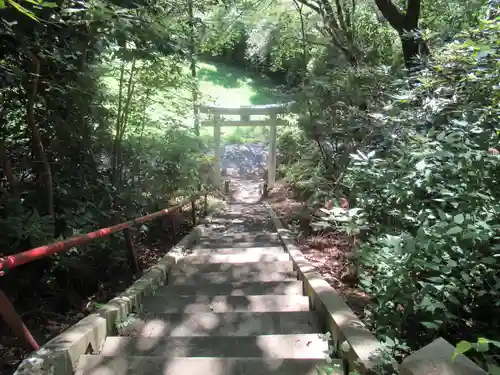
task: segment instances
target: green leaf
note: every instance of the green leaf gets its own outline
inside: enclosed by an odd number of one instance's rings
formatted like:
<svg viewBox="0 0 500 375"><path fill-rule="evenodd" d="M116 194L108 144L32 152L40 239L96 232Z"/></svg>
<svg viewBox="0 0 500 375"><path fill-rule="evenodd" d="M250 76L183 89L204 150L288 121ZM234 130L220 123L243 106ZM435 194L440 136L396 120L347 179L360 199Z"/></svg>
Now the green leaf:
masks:
<svg viewBox="0 0 500 375"><path fill-rule="evenodd" d="M459 355L463 354L470 350L473 346L472 343L462 340L464 341L461 341L457 344L454 352L452 356L452 361Z"/></svg>
<svg viewBox="0 0 500 375"><path fill-rule="evenodd" d="M500 341L493 340L489 340L488 338L488 342L498 348L500 348Z"/></svg>
<svg viewBox="0 0 500 375"><path fill-rule="evenodd" d="M463 223L465 219L463 214L459 214L454 217L454 222L458 224L462 224Z"/></svg>
<svg viewBox="0 0 500 375"><path fill-rule="evenodd" d="M426 327L426 328L435 330L439 329L439 325L433 322L422 322L421 324Z"/></svg>
<svg viewBox="0 0 500 375"><path fill-rule="evenodd" d="M47 8L57 8L58 6L58 4L53 2L43 2L39 4L41 6Z"/></svg>
<svg viewBox="0 0 500 375"><path fill-rule="evenodd" d="M495 364L489 363L487 364L488 368L488 371L490 375L500 375L500 367L496 366Z"/></svg>
<svg viewBox="0 0 500 375"><path fill-rule="evenodd" d="M448 294L447 297L448 300L457 305L460 305L460 303L458 299L454 296L452 294Z"/></svg>
<svg viewBox="0 0 500 375"><path fill-rule="evenodd" d="M438 213L441 220L446 221L447 219L446 213L440 209L438 209Z"/></svg>
<svg viewBox="0 0 500 375"><path fill-rule="evenodd" d="M461 228L457 226L450 228L446 233L446 235L451 235L458 234L462 232L462 228Z"/></svg>
<svg viewBox="0 0 500 375"><path fill-rule="evenodd" d="M6 8L5 7L5 0L0 0L0 9Z"/></svg>
<svg viewBox="0 0 500 375"><path fill-rule="evenodd" d="M13 0L8 0L10 4L16 8L19 11L29 17L38 22L39 20L34 13L27 9L22 6Z"/></svg>
<svg viewBox="0 0 500 375"><path fill-rule="evenodd" d="M415 165L416 169L420 171L424 170L427 164L426 164L424 159L420 161Z"/></svg>

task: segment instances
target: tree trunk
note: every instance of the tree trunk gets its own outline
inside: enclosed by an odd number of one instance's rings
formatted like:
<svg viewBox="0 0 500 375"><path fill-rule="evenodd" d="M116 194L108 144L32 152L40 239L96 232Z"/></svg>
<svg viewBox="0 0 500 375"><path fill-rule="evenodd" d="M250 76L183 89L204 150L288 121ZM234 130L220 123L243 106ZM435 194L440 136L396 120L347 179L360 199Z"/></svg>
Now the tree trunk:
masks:
<svg viewBox="0 0 500 375"><path fill-rule="evenodd" d="M391 0L375 0L378 9L393 28L400 36L401 41L405 66L410 72L416 70L422 66L421 58L425 58L430 52L426 43L421 37L419 33L418 23L420 14L421 0L409 0L405 14L397 7L393 4Z"/></svg>
<svg viewBox="0 0 500 375"><path fill-rule="evenodd" d="M37 172L41 183L41 194L43 207L42 212L54 218L54 200L51 169L44 149L39 129L35 120L34 109L35 101L38 90L38 85L40 70L40 60L34 53L28 52L34 69L30 72L30 81L28 87L27 116L27 124L30 129L32 138L33 157L35 166L34 168Z"/></svg>
<svg viewBox="0 0 500 375"><path fill-rule="evenodd" d="M199 115L198 100L199 102L198 93L197 75L196 68L196 53L197 53L195 33L195 24L193 6L193 0L188 0L188 9L190 41L190 67L193 84L192 94L193 106L194 128L195 134L199 137Z"/></svg>
<svg viewBox="0 0 500 375"><path fill-rule="evenodd" d="M8 184L4 187L9 191L12 196L17 196L17 185L15 181L12 169L12 164L6 150L3 138L0 142L0 166L3 172L3 177Z"/></svg>
<svg viewBox="0 0 500 375"><path fill-rule="evenodd" d="M124 77L125 69L125 62L122 62L120 69L119 87L118 100L118 107L116 119L115 130L115 136L113 141L112 158L111 166L112 170L112 175L111 177L113 186L117 187L118 183L118 172L119 162L118 160L121 146L119 138L121 127L122 116L123 98Z"/></svg>
<svg viewBox="0 0 500 375"><path fill-rule="evenodd" d="M402 46L404 63L406 68L411 72L417 70L422 64L422 59L429 55L429 50L427 44L420 38L409 38L402 35L400 37Z"/></svg>

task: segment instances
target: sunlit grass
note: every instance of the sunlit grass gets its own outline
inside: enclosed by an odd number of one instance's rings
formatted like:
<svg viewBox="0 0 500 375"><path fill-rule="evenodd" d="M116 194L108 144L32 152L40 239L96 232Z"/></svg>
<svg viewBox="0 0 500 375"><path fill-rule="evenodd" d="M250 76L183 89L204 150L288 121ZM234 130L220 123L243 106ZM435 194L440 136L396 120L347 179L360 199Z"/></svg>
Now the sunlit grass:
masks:
<svg viewBox="0 0 500 375"><path fill-rule="evenodd" d="M219 63L205 62L198 62L197 71L201 104L214 104L227 107L237 107L242 105L263 104L270 104L274 102L275 98L271 89L272 85L264 79L246 72L242 69ZM147 115L151 121L156 122L156 126L148 126L148 133L162 133L162 129L174 123L182 124L188 127L193 126L192 94L188 87L177 87L158 90L152 97L153 102L147 110ZM103 82L109 89L115 96L118 92L118 76L108 76L103 78ZM223 127L222 132L225 137L238 132L238 128L232 127ZM213 132L213 128L201 128L202 135L208 135ZM182 68L188 78L190 74L189 66L185 64ZM251 131L257 135L262 133L260 128Z"/></svg>

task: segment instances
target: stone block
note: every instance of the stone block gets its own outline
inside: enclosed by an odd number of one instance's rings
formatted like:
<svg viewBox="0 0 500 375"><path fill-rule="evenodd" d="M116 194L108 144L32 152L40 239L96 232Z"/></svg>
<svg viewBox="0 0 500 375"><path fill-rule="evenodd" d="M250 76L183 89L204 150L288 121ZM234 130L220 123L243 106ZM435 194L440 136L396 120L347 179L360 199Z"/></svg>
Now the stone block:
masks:
<svg viewBox="0 0 500 375"><path fill-rule="evenodd" d="M400 366L400 371L401 375L487 375L488 373L482 369L470 359L463 355L459 355L452 362L452 357L455 350L455 347L441 337L405 358Z"/></svg>

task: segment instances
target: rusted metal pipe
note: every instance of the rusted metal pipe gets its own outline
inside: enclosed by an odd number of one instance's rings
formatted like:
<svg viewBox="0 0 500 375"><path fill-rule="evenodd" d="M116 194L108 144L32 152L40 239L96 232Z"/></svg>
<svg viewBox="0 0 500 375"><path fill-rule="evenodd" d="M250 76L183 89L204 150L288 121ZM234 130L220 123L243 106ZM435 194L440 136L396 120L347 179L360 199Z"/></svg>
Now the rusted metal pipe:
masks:
<svg viewBox="0 0 500 375"><path fill-rule="evenodd" d="M169 214L188 204L192 198L188 198L177 205L172 207L122 223L85 234L86 235L77 236L61 241L38 247L19 253L0 258L0 277L7 270L20 266L25 264L69 249L75 246L84 244L96 239L106 237L112 234L131 227L137 224L151 221L155 219Z"/></svg>
<svg viewBox="0 0 500 375"><path fill-rule="evenodd" d="M0 314L12 331L19 339L22 343L26 347L35 351L39 349L39 346L34 338L28 329L24 324L21 317L17 312L12 304L4 292L0 288Z"/></svg>
<svg viewBox="0 0 500 375"><path fill-rule="evenodd" d="M187 199L172 207L119 224L88 233L84 235L72 237L63 241L59 241L51 244L38 247L19 253L0 258L0 276L4 275L7 270L20 266L53 254L67 250L75 246L84 244L96 239L105 237L120 231L124 231L124 235L134 273L139 274L140 270L137 261L128 229L137 224L151 221L157 218L165 216L176 212L176 211L203 194L206 196L206 192L202 192L196 196ZM15 335L21 340L24 345L33 350L38 350L39 346L10 301L3 291L0 288L0 315L10 328ZM174 223L174 238L175 236L175 225Z"/></svg>

